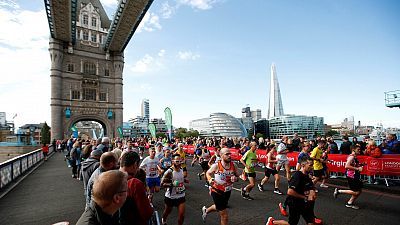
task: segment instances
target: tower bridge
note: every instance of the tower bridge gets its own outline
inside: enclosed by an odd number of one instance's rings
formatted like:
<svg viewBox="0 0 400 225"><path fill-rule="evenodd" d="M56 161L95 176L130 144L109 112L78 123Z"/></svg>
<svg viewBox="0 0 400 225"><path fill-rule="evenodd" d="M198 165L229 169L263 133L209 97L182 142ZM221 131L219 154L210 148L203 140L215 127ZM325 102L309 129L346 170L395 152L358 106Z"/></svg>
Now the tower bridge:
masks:
<svg viewBox="0 0 400 225"><path fill-rule="evenodd" d="M108 17L102 5L99 0L44 0L50 33L49 49L51 61L50 75L51 79L51 136L55 139L62 139L70 135L70 128L79 121L93 119L101 123L104 127L106 136L114 137L118 135L118 128L122 126L123 116L123 75L124 59L123 52L152 3L154 0L120 0L112 21Z"/></svg>

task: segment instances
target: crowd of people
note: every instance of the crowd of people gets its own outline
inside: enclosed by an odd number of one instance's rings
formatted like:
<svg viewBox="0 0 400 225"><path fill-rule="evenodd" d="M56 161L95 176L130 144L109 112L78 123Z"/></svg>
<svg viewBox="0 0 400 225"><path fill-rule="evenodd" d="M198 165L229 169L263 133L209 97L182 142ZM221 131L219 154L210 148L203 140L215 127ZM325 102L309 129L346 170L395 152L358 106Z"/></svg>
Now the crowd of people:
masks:
<svg viewBox="0 0 400 225"><path fill-rule="evenodd" d="M83 181L83 192L86 202L85 210L77 224L148 224L153 214L152 198L158 192L164 190L164 209L161 219L162 225L167 224L168 217L174 207L178 208L178 225L184 224L186 187L188 183L187 154L183 148L184 145L195 145L195 151L191 165L198 163L202 169L197 175L200 180L204 179L214 204L201 207L202 218L205 223L208 214L217 211L220 216L220 225L228 225L228 216L227 207L233 185L239 177L248 183L241 189L241 196L246 200L253 200L250 194L254 188L262 193L271 175L275 178L273 193L279 195L287 194L286 200L278 205L281 214L288 217L288 221L276 220L272 217L268 218L267 225L278 224L297 224L301 215L308 224L321 224L322 220L314 215L314 207L318 191L316 187L327 188L329 154L348 154L345 166L349 189L335 189L333 194L335 198L342 194L352 195L345 206L352 209L360 209L354 204L362 189L360 174L364 166L358 162L357 156L361 154L379 157L383 154L399 153L399 143L395 135L389 135L387 140L378 145L367 137L360 141L343 137L343 142L339 147L331 137L318 137L314 140L307 140L294 134L292 138L283 136L279 143L269 139L257 138L189 138L172 140L143 138L111 139L106 137L96 140L84 140L76 137L54 143L56 150L66 152L65 158L71 170L71 177ZM257 182L256 168L259 164L256 153L256 149L266 149L264 176ZM238 167L231 157L231 148L237 148L242 156L238 163L244 167L243 172L239 173ZM299 152L296 169L291 171L287 154L293 151ZM288 183L287 191L283 191L279 174L279 170L284 170ZM209 147L215 147L215 154L211 154Z"/></svg>

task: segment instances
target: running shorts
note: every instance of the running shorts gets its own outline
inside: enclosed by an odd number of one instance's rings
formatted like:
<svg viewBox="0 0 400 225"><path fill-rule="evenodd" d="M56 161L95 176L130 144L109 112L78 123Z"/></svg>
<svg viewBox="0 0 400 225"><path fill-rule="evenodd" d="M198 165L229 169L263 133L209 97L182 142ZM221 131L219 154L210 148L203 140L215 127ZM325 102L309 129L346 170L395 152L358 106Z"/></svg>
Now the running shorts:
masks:
<svg viewBox="0 0 400 225"><path fill-rule="evenodd" d="M225 210L227 207L228 203L231 193L231 191L225 192L219 192L211 191L211 195L212 197L217 210L220 211Z"/></svg>
<svg viewBox="0 0 400 225"><path fill-rule="evenodd" d="M177 198L178 199L173 199L166 197L164 198L164 202L167 206L172 207L178 207L180 204L185 203L185 197Z"/></svg>
<svg viewBox="0 0 400 225"><path fill-rule="evenodd" d="M272 175L275 176L273 175L278 174L278 171L275 169L273 169L266 167L264 172L266 177L268 177L269 179L270 175Z"/></svg>
<svg viewBox="0 0 400 225"><path fill-rule="evenodd" d="M146 178L146 182L148 187L150 188L155 187L159 187L160 185L160 177L155 177L157 178Z"/></svg>

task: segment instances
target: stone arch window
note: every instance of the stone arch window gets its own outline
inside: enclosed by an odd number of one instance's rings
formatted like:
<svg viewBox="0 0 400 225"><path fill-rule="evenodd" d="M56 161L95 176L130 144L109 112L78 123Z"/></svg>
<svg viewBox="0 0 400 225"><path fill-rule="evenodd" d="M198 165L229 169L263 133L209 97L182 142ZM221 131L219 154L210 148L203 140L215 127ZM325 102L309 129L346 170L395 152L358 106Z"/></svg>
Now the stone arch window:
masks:
<svg viewBox="0 0 400 225"><path fill-rule="evenodd" d="M84 64L84 74L95 75L96 75L96 65L94 63L86 62Z"/></svg>
<svg viewBox="0 0 400 225"><path fill-rule="evenodd" d="M91 23L92 27L96 27L97 25L97 18L96 17L92 17L91 19Z"/></svg>
<svg viewBox="0 0 400 225"><path fill-rule="evenodd" d="M83 32L83 40L88 40L89 36L88 32L89 31L85 30Z"/></svg>
<svg viewBox="0 0 400 225"><path fill-rule="evenodd" d="M83 23L84 25L88 25L88 15L84 14L83 17Z"/></svg>
<svg viewBox="0 0 400 225"><path fill-rule="evenodd" d="M91 36L91 41L93 42L97 42L97 34L92 31Z"/></svg>

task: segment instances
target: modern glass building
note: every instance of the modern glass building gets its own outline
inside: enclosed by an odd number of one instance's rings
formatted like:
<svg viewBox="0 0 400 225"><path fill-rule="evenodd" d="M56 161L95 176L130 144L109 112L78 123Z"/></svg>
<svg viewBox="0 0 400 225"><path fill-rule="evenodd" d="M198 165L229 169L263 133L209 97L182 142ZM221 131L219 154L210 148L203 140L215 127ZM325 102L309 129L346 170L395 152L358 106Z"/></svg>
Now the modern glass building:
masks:
<svg viewBox="0 0 400 225"><path fill-rule="evenodd" d="M189 128L199 131L200 136L210 137L211 136L236 137L247 137L247 132L245 128L241 122L236 118L228 114L224 113L212 113L209 118L198 119L190 122Z"/></svg>
<svg viewBox="0 0 400 225"><path fill-rule="evenodd" d="M299 136L305 136L303 137L311 138L315 136L316 134L320 135L324 135L324 122L323 117L312 116L296 115L282 115L284 116L274 117L269 119L269 126L270 138L275 139L280 139L284 135L292 136L296 132Z"/></svg>

